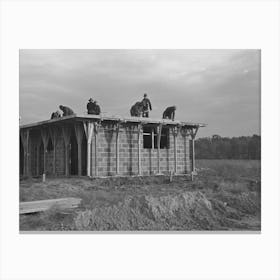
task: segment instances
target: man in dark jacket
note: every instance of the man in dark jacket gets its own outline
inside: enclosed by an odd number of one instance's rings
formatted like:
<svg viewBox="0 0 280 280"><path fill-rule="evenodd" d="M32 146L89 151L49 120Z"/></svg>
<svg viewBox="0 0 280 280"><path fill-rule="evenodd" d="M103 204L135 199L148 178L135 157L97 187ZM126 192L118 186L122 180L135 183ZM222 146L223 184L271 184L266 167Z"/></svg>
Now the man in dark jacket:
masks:
<svg viewBox="0 0 280 280"><path fill-rule="evenodd" d="M100 107L97 103L97 101L94 101L94 103L92 98L90 98L88 104L87 103L87 108L88 114L100 115L101 109L100 111Z"/></svg>
<svg viewBox="0 0 280 280"><path fill-rule="evenodd" d="M143 112L142 116L145 117L147 117L148 119L149 115L149 110L152 110L151 102L150 101L147 97L147 95L145 92L144 97L142 101L143 107Z"/></svg>
<svg viewBox="0 0 280 280"><path fill-rule="evenodd" d="M88 114L94 114L95 109L95 105L92 98L90 98L88 103L87 104L87 110Z"/></svg>
<svg viewBox="0 0 280 280"><path fill-rule="evenodd" d="M71 108L61 105L59 107L62 112L63 112L63 116L67 116L74 115L74 112Z"/></svg>

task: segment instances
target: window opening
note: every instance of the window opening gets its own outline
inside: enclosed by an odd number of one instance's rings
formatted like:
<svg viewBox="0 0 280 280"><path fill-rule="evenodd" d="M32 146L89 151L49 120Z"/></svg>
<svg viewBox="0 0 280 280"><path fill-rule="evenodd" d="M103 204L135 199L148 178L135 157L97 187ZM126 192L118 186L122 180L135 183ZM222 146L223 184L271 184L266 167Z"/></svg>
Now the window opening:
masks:
<svg viewBox="0 0 280 280"><path fill-rule="evenodd" d="M146 149L157 149L157 138L158 140L157 128L155 127L144 127L143 130L143 147ZM160 149L170 148L169 147L169 140L168 142L169 136L169 129L167 128L162 128L161 137Z"/></svg>

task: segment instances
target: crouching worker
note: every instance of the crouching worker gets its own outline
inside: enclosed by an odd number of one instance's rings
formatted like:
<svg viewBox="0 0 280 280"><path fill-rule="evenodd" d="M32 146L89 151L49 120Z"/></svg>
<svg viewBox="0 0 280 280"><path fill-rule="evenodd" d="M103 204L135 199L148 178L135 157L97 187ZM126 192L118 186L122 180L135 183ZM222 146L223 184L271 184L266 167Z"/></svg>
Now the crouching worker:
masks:
<svg viewBox="0 0 280 280"><path fill-rule="evenodd" d="M60 112L58 111L54 112L53 112L51 116L51 120L52 119L60 118L61 116Z"/></svg>
<svg viewBox="0 0 280 280"><path fill-rule="evenodd" d="M88 114L100 115L101 112L100 107L97 103L97 101L94 101L94 103L92 98L90 98L88 104L87 103L87 108Z"/></svg>
<svg viewBox="0 0 280 280"><path fill-rule="evenodd" d="M170 106L172 107L167 107L164 112L163 115L163 119L172 119L172 121L174 121L175 115L176 106Z"/></svg>
<svg viewBox="0 0 280 280"><path fill-rule="evenodd" d="M74 112L71 108L61 105L59 107L62 112L63 112L63 116L67 116L74 115Z"/></svg>

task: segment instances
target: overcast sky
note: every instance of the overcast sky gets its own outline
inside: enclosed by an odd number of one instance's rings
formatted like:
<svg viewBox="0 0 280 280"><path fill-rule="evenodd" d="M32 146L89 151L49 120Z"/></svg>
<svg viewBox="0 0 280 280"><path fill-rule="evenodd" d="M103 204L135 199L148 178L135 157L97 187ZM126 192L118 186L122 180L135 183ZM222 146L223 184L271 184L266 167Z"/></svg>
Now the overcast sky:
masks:
<svg viewBox="0 0 280 280"><path fill-rule="evenodd" d="M208 123L208 127L200 129L198 137L209 136L216 134L223 136L236 136L260 134L260 51L256 50L20 50L20 84L19 93L21 124L29 123L49 119L52 112L57 110L60 104L71 107L78 114L86 114L86 102L91 97L98 102L103 113L107 115L129 116L130 107L137 101L141 101L145 92L151 100L153 108L150 118L160 118L166 106L177 105L176 119L184 121Z"/></svg>

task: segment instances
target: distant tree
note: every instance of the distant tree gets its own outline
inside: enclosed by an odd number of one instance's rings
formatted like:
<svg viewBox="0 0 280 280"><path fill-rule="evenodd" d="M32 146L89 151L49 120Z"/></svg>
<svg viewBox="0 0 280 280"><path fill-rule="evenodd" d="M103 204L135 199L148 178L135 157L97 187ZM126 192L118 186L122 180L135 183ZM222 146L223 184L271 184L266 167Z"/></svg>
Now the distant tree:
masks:
<svg viewBox="0 0 280 280"><path fill-rule="evenodd" d="M227 137L222 137L219 135L213 135L211 138L207 137L197 139L195 149L196 147L196 158L201 159L261 159L261 136L257 135L250 136L246 137L245 136L229 138Z"/></svg>

